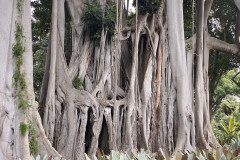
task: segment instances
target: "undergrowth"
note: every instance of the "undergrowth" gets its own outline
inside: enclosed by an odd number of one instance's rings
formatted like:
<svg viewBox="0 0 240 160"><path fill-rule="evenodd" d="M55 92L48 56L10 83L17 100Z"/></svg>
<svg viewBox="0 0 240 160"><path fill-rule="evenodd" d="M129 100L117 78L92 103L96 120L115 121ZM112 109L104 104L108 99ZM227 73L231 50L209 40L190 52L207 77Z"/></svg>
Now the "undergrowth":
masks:
<svg viewBox="0 0 240 160"><path fill-rule="evenodd" d="M232 141L230 145L224 145L223 147L216 150L208 151L196 149L195 152L187 153L184 154L180 152L173 156L170 156L166 150L167 149L161 149L156 153L150 153L152 152L142 150L140 151L135 150L131 151L111 151L111 155L105 155L100 152L98 152L96 156L95 155L94 160L169 160L170 158L173 160L239 160L240 158L240 137L238 137L238 139ZM90 159L87 154L85 154L86 160L90 160Z"/></svg>

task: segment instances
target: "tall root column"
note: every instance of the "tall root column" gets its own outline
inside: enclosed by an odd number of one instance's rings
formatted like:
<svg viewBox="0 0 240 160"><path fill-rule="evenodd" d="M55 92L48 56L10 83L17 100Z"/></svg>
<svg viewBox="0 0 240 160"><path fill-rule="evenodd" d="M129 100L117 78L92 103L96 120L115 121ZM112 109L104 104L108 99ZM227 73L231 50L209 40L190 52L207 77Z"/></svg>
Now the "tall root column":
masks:
<svg viewBox="0 0 240 160"><path fill-rule="evenodd" d="M206 43L207 35L207 28L206 30L207 25L206 14L208 14L210 10L211 4L210 0L209 0L204 3L204 1L200 1L198 2L197 23L198 27L196 37L196 49L197 59L196 82L196 106L195 110L196 120L196 137L197 135L196 141L197 145L201 148L206 149L210 149L210 147L216 148L220 147L220 146L215 137L212 130L210 121L209 106L209 82L208 75L209 53L209 49Z"/></svg>
<svg viewBox="0 0 240 160"><path fill-rule="evenodd" d="M117 24L115 34L110 34L106 28L102 27L99 32L101 36L99 46L93 41L90 29L80 20L85 6L83 1L75 0L58 0L58 6L57 37L56 74L45 73L43 88L51 90L55 97L55 105L46 100L50 98L43 89L40 103L42 108L46 133L54 147L67 159L83 159L86 152L92 158L98 150L108 154L112 149L123 150L141 148L155 152L164 147L171 153L176 153L180 151L192 151L195 146L195 120L197 125L202 124L206 121L208 126L202 126L202 134L212 133L210 123L207 112L208 108L200 108L204 121L200 122L194 113L194 99L192 81L192 55L186 55L184 39L182 7L178 7L183 1L171 0L163 1L158 13L152 14L138 12L132 19L133 25L129 26L122 22L123 4L120 0L118 6L120 13L120 19ZM69 65L66 61L64 50L65 20L64 7L67 3L72 20L72 52ZM199 72L204 72L204 77L207 76L208 61L205 57L197 63L205 67ZM49 49L46 70L50 69L53 64L52 53L53 51ZM208 81L202 77L198 83L206 92ZM73 82L77 77L82 83L81 89L73 88ZM49 81L55 77L55 86ZM207 94L203 101L208 104ZM48 48L54 47L52 40ZM103 0L100 5L104 5ZM55 35L51 31L51 36Z"/></svg>

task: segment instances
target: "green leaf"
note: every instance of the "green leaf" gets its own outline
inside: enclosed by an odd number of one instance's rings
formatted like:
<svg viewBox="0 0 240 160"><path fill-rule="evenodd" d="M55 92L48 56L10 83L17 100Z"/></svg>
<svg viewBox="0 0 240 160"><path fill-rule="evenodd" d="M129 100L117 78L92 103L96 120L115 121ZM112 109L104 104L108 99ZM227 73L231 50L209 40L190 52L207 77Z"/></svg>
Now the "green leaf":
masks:
<svg viewBox="0 0 240 160"><path fill-rule="evenodd" d="M221 121L221 125L227 134L228 132L229 134L229 131L224 121Z"/></svg>
<svg viewBox="0 0 240 160"><path fill-rule="evenodd" d="M229 117L229 125L228 129L229 127L229 132L232 132L234 127L234 121L235 123L234 119L235 121L234 117L230 116Z"/></svg>
<svg viewBox="0 0 240 160"><path fill-rule="evenodd" d="M40 160L40 156L39 154L36 158L36 160Z"/></svg>
<svg viewBox="0 0 240 160"><path fill-rule="evenodd" d="M21 122L20 125L20 129L21 135L25 135L26 132L28 128L27 124L26 124L23 122Z"/></svg>
<svg viewBox="0 0 240 160"><path fill-rule="evenodd" d="M43 160L48 160L49 156L46 154L43 158Z"/></svg>
<svg viewBox="0 0 240 160"><path fill-rule="evenodd" d="M91 160L86 153L84 153L86 160Z"/></svg>

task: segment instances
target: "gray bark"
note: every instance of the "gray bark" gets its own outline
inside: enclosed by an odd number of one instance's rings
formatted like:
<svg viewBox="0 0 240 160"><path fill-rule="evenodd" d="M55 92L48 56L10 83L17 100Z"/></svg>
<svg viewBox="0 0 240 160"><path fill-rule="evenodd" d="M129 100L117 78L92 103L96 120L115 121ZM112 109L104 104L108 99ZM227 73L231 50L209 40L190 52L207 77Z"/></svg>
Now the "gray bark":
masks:
<svg viewBox="0 0 240 160"><path fill-rule="evenodd" d="M177 93L177 99L178 121L178 131L175 151L183 150L181 149L185 148L188 150L192 150L190 142L190 129L192 121L193 114L192 107L192 95L190 95L189 81L188 76L187 62L186 57L184 36L183 21L183 10L182 12L183 7L178 5L174 0L167 1L167 9L169 32L169 38L170 56L171 66L173 70L173 83L176 87ZM182 6L183 1L180 1Z"/></svg>
<svg viewBox="0 0 240 160"><path fill-rule="evenodd" d="M30 14L27 13L30 12L30 1L24 1L23 7L23 11L22 16L18 16L17 1L0 1L0 16L1 20L0 25L0 48L1 46L0 59L1 65L2 67L0 71L0 106L1 116L0 120L1 124L0 144L1 148L0 151L0 155L1 159L15 159L19 158L30 159L30 153L28 145L28 133L22 136L19 129L20 122L25 122L25 123L29 121L27 115L23 112L29 112L18 108L19 101L17 97L17 88L12 86L12 77L14 72L16 68L16 59L13 58L12 47L15 42L15 22L17 21L21 22L24 28L24 32L23 34L25 37L23 44L25 48L25 52L23 56L23 61L22 70L26 73L25 75L26 81L30 83L27 90L32 89L32 63L31 59L26 58L32 55L31 46L27 44L30 43L31 45L31 31ZM34 99L28 99L30 103L34 103Z"/></svg>
<svg viewBox="0 0 240 160"><path fill-rule="evenodd" d="M0 70L0 155L2 159L30 158L28 139L28 131L23 137L19 130L19 122L29 123L32 119L35 127L38 132L39 154L47 154L68 159L84 159L84 153L88 153L92 158L98 149L108 152L113 149L117 150L138 149L144 148L154 152L165 147L173 155L179 151L192 151L196 146L202 148L219 147L211 129L209 112L208 73L209 49L215 49L235 54L239 54L237 45L224 42L209 36L206 29L207 20L213 0L199 1L197 22L198 28L196 36L185 42L194 44L191 50L186 51L185 46L183 24L183 0L173 0L163 1L158 11L155 15L137 13L133 20L133 27L126 26L123 22L123 0L117 0L119 18L116 25L116 34L109 36L107 31L102 28L100 46L95 46L91 39L90 31L81 21L81 17L84 7L84 2L77 0L53 0L53 7L51 32L40 101L40 112L43 119L43 127L34 100L32 73L32 59L30 13L30 1L24 1L23 17L19 20L17 14L16 1L0 1L0 62L3 66ZM15 20L21 21L24 28L24 39L23 44L25 48L21 70L25 73L27 84L28 100L32 107L25 110L17 108L19 101L16 95L18 90L12 86L12 76L16 67L15 60L12 55L12 47L15 42ZM65 17L65 5L67 3L72 20L72 56L68 65L64 53ZM76 90L71 83L76 76L83 81L83 90ZM193 76L193 53L196 49L197 56L197 68L196 77ZM132 43L132 48L128 48L128 43ZM107 1L100 1L103 6ZM197 92L194 94L194 84ZM196 78L196 85L192 79Z"/></svg>
<svg viewBox="0 0 240 160"><path fill-rule="evenodd" d="M238 8L240 11L240 1L238 0L234 0L235 4Z"/></svg>
<svg viewBox="0 0 240 160"><path fill-rule="evenodd" d="M18 13L17 5L18 1L8 0L10 1L0 1L0 16L1 20L0 25L0 45L1 49L0 56L1 67L0 72L0 111L1 115L0 120L0 156L2 160L9 159L30 159L29 141L28 134L28 130L23 136L20 132L20 122L24 122L26 124L33 123L33 124L38 132L36 136L38 137L39 145L39 152L50 153L51 155L61 157L55 150L51 145L45 135L44 131L42 127L41 120L36 107L35 102L35 96L33 90L33 70L32 45L31 25L30 4L29 0L20 1L22 4L22 14ZM23 73L26 84L26 96L28 103L31 107L25 106L22 108L18 109L19 100L17 95L18 93L19 87L13 87L13 74L16 70L16 59L13 55L12 47L16 43L15 36L16 26L16 22L21 23L23 27L23 37L22 44L25 49L23 55L23 61L21 67L21 73Z"/></svg>
<svg viewBox="0 0 240 160"><path fill-rule="evenodd" d="M208 103L208 50L214 48L236 53L239 51L234 45L229 45L224 42L217 41L212 44L213 39L208 37L205 28L212 1L200 1L201 5L198 20L199 29L197 33L197 38L193 38L194 46L191 51L186 51L185 46L183 24L183 0L173 0L163 1L157 13L153 15L137 13L133 20L133 25L129 27L122 22L123 4L121 0L117 1L120 16L116 25L116 33L110 37L106 31L102 28L100 46L95 46L88 29L81 21L81 17L84 7L84 2L77 0L66 0L72 20L72 56L68 66L66 62L64 52L65 13L64 4L65 0L58 0L57 13L57 28L52 21L51 38L57 33L56 59L55 82L51 81L52 74L45 72L40 103L40 107L43 111L44 127L47 135L52 145L67 159L82 159L86 151L92 158L98 149L108 152L113 149L124 150L138 148L148 149L154 152L165 146L171 154L180 151L191 151L196 147L219 147L215 139L210 124ZM55 66L52 57L55 53L52 39L49 45L45 71L51 70L51 66ZM197 80L195 85L193 78L193 53L196 49L199 56L197 63ZM73 87L72 82L77 75L83 82L83 90L78 90ZM49 89L55 96L46 94ZM99 1L103 6L106 1ZM51 104L47 99L56 102ZM130 42L132 48L127 48ZM158 70L161 74L159 81ZM196 96L196 103L194 103L194 96ZM194 90L194 84L196 88L196 94Z"/></svg>
<svg viewBox="0 0 240 160"><path fill-rule="evenodd" d="M207 31L206 16L204 15L207 15L209 11L209 6L205 8L204 6L204 1L198 1L197 20L197 25L198 27L196 35L196 50L197 58L196 81L196 106L195 110L196 120L196 141L199 147L202 148L206 149L210 149L210 147L216 148L220 146L215 137L212 130L210 122L209 107L209 80L208 75L209 53L209 49L206 43L207 35ZM210 1L206 1L205 3L207 3Z"/></svg>

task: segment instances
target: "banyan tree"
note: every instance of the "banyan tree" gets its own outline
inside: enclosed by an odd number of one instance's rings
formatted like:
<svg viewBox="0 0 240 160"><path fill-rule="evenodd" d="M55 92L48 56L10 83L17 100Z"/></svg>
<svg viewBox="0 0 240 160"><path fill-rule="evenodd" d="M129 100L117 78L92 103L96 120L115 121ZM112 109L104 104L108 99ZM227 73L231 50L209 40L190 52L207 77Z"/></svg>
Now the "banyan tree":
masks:
<svg viewBox="0 0 240 160"><path fill-rule="evenodd" d="M19 107L22 98L28 101L34 99L32 83L32 69L30 11L29 0L0 0L0 33L9 41L0 38L0 46L4 48L0 53L0 61L3 67L0 71L0 101L1 115L0 122L1 126L0 139L14 140L14 144L0 142L1 154L6 155L4 148L11 148L9 156L17 155L21 157L30 155L27 143L31 137L31 133L20 134L18 116L26 124L32 124L37 132L35 136L39 146L39 154L47 153L54 156L62 156L68 159L83 159L85 152L91 157L95 155L98 150L108 153L112 150L122 150L143 149L155 152L164 147L171 155L181 151L192 151L197 147L203 149L208 149L220 147L213 133L210 122L209 103L209 81L208 77L209 53L212 49L239 55L238 45L225 42L209 35L207 27L208 18L213 0L197 0L196 11L197 17L196 21L197 29L190 39L185 40L184 35L183 8L183 0L139 0L133 2L137 12L128 17L129 1L117 0L53 0L51 24L51 29L49 34L48 45L44 75L38 109L40 117L33 101L31 107ZM22 22L23 34L29 34L20 39L24 46L23 55L23 61L20 65L20 73L26 80L27 90L21 91L21 75L18 82L13 77L18 67L16 59L12 55L12 45L18 41L16 36L15 21ZM71 51L66 54L65 35L65 22L67 13L71 18ZM23 2L23 16L18 16L17 1ZM20 155L19 147L21 146L19 140L24 141L26 149ZM15 95L22 92L30 92L21 97ZM12 87L13 80L18 84ZM6 137L6 132L11 133ZM8 11L3 10L6 6ZM7 116L9 114L14 117Z"/></svg>

